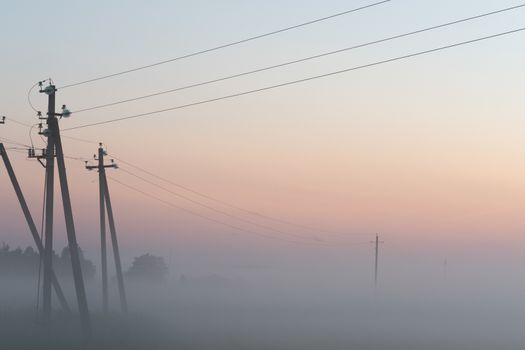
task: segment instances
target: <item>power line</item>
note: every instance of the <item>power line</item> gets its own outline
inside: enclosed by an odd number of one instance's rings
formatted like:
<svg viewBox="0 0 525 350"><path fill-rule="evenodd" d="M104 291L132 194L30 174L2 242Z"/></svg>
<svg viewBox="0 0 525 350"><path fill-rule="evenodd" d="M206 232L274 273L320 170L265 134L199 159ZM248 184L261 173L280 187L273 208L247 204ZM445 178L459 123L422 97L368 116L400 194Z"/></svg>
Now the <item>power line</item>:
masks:
<svg viewBox="0 0 525 350"><path fill-rule="evenodd" d="M31 146L14 140L3 137L0 137L0 140L8 144L12 144L18 146L25 147L23 148L16 148L12 147L7 149L19 151L23 151L27 152L28 148L33 148L32 144ZM31 125L23 123L11 118L5 118L10 121L25 127L32 128L36 125ZM64 156L64 158L81 161L92 160L87 158L82 157ZM67 136L61 136L70 139L90 143L94 143L94 142L79 138Z"/></svg>
<svg viewBox="0 0 525 350"><path fill-rule="evenodd" d="M98 144L98 142L81 138L68 136L64 135L61 135L62 138L65 138L76 141L89 144Z"/></svg>
<svg viewBox="0 0 525 350"><path fill-rule="evenodd" d="M258 39L270 36L295 29L331 19L348 14L356 12L390 2L392 0L386 0L374 3L320 18L284 28L236 41L199 51L169 59L146 65L110 74L105 75L90 79L58 87L58 89L63 89L102 80L109 78L126 74L150 68L172 62L219 50Z"/></svg>
<svg viewBox="0 0 525 350"><path fill-rule="evenodd" d="M22 152L26 153L27 152L27 148L17 147L11 146L13 147L3 147L7 150L11 150L15 151Z"/></svg>
<svg viewBox="0 0 525 350"><path fill-rule="evenodd" d="M247 233L268 239L276 240L288 243L306 245L324 246L333 247L337 245L333 245L320 243L309 242L290 240L273 236L267 235L259 232L248 230L204 215L175 204L155 196L147 192L141 190L108 176L109 179L125 187L162 203L171 207L181 210L190 214L215 223L224 226L228 227L235 230L243 233ZM357 243L353 245L360 245L366 243Z"/></svg>
<svg viewBox="0 0 525 350"><path fill-rule="evenodd" d="M121 168L119 169L124 172L142 181L183 199L207 209L217 213L239 221L267 230L282 234L301 239L308 239L318 241L322 241L317 238L313 237L305 237L301 235L288 232L284 231L246 219L241 217L224 211L203 203L171 190L164 187L154 182L144 178L129 171Z"/></svg>
<svg viewBox="0 0 525 350"><path fill-rule="evenodd" d="M18 121L18 120L8 117L6 117L7 121L8 119L9 121L14 123L25 127L30 128L32 125Z"/></svg>
<svg viewBox="0 0 525 350"><path fill-rule="evenodd" d="M276 239L290 243L301 244L310 244L326 246L341 246L339 245L325 243L319 240L315 244L314 242L296 241L283 239L273 236L266 235L258 232L248 230L204 215L166 201L152 195L143 191L139 190L110 177L108 178L126 187L169 205L171 206L213 222L229 227L239 231L245 232L267 238ZM239 217L217 209L177 193L124 169L120 169L123 171L165 191L178 196L199 205L224 215L268 230L302 239L306 239L304 236L298 235L283 231L248 220ZM80 161L90 160L89 158L68 156L64 155L64 158ZM28 148L23 148L9 147L9 149L15 152L26 153ZM349 244L344 243L344 246L351 245L359 245L363 243Z"/></svg>
<svg viewBox="0 0 525 350"><path fill-rule="evenodd" d="M13 123L26 128L29 129L29 133L28 134L31 145L32 148L34 145L32 137L32 129L35 128L33 127L38 125L39 124L35 124L31 125L17 120L9 117L6 117L6 119ZM31 91L32 87L31 89L28 91Z"/></svg>
<svg viewBox="0 0 525 350"><path fill-rule="evenodd" d="M77 126L64 129L64 131L79 129L94 126L112 123L161 113L210 103L234 98L283 87L341 74L359 70L406 59L453 48L482 41L494 38L508 35L523 31L525 30L525 26L521 28L491 35L440 47L384 60L323 74L300 79L278 84L219 97L177 106L149 112L97 122Z"/></svg>
<svg viewBox="0 0 525 350"><path fill-rule="evenodd" d="M0 137L0 140L2 140L6 143L15 145L25 147L31 147L26 144L15 141L17 140L8 139L10 138Z"/></svg>
<svg viewBox="0 0 525 350"><path fill-rule="evenodd" d="M525 4L522 4L494 11L433 26L405 33L344 48L315 55L278 64L252 70L206 81L166 90L108 103L80 109L71 113L79 113L103 108L140 100L162 95L207 85L240 77L287 66L312 60L357 49L382 43L422 33L429 31L446 27L470 21L505 12L525 7Z"/></svg>
<svg viewBox="0 0 525 350"><path fill-rule="evenodd" d="M98 144L98 142L81 138L64 135L61 135L62 138L65 138L80 142L91 144ZM31 129L40 124L34 124L32 125L25 123L19 121L10 117L6 117L6 120L10 120L9 121L24 127Z"/></svg>
<svg viewBox="0 0 525 350"><path fill-rule="evenodd" d="M14 142L4 141L4 143L17 145L23 147L5 147L6 150L10 150L15 152L27 154L28 150L32 147L29 146ZM80 157L70 156L64 155L64 158L67 159L71 160L75 160L83 162L91 160L90 158ZM4 138L0 138L1 141Z"/></svg>
<svg viewBox="0 0 525 350"><path fill-rule="evenodd" d="M39 85L39 82L37 82L28 90L27 95L27 101L29 105L33 111L38 112L38 111L34 106L32 103L31 98L31 93L34 88L38 85Z"/></svg>
<svg viewBox="0 0 525 350"><path fill-rule="evenodd" d="M81 161L83 162L93 160L90 158L80 157L68 156L64 155L64 158L68 159Z"/></svg>
<svg viewBox="0 0 525 350"><path fill-rule="evenodd" d="M253 216L257 216L265 219L300 228L315 232L343 235L342 233L308 226L295 223L278 218L252 211L216 198L209 195L167 179L143 168L110 154L112 158L131 167L166 183L201 197L223 205L246 213ZM372 235L367 233L358 234L353 233L352 235L363 235L361 236Z"/></svg>
<svg viewBox="0 0 525 350"><path fill-rule="evenodd" d="M208 209L232 218L269 230L301 239L305 239L306 237L275 229L271 227L259 224L255 222L248 220L239 217L217 209L184 196L170 190L164 187L154 183L142 177L124 169L119 169L143 181L159 188L165 191L178 196ZM280 240L284 240L274 236L265 235L261 233L249 230L212 218L166 201L152 195L143 191L139 190L108 176L112 180L122 185L152 198L179 209L200 217L235 229L239 231L246 232L257 235ZM318 240L315 242L295 241L291 240L285 240L286 242L300 244L310 244L328 246L340 246L335 244L331 244ZM80 157L68 156L64 155L64 158L83 162L91 159ZM8 148L15 152L26 153L26 149L16 148ZM344 246L353 245L345 243Z"/></svg>

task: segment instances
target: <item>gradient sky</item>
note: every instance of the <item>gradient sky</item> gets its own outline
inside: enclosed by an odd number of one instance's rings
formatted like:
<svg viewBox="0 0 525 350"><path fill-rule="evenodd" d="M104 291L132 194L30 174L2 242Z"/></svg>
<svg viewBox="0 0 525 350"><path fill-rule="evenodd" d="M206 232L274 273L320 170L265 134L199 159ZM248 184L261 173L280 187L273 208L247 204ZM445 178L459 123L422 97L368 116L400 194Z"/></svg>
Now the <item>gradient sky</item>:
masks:
<svg viewBox="0 0 525 350"><path fill-rule="evenodd" d="M497 243L525 245L523 211L525 200L524 124L520 103L525 86L523 32L438 53L230 100L118 123L72 131L63 134L106 143L109 153L181 184L248 209L303 224L343 232L348 238L315 232L329 242L367 242L371 237L352 234L381 232L390 243L414 248L428 244L444 255L444 251L475 242L481 251ZM13 1L3 4L0 54L3 83L0 113L28 124L37 121L27 102L27 90L37 81L51 76L58 86L166 59L371 3L366 1L238 1ZM73 110L198 82L353 45L518 4L520 1L394 0L382 6L227 49L108 80L58 91L57 104L66 104ZM276 259L284 254L323 251L323 256L334 252L325 248L288 244L250 236L188 215L112 183L111 187L120 238L127 259L144 250L166 256L170 248L182 256L198 255L205 260L211 251L225 258L262 256L261 261ZM81 113L61 122L62 128L179 105L363 64L509 30L525 26L525 8L476 21L330 57L183 92L91 112ZM94 256L98 245L98 207L97 175L84 170L82 162L69 160L68 171L80 244ZM0 168L2 239L12 245L30 244L30 237L4 170ZM39 219L44 171L38 164L13 151L11 157L35 217ZM143 183L117 170L111 176L179 205L231 222ZM65 154L77 157L91 157L97 145L64 139ZM29 143L28 130L10 122L0 128L0 136ZM63 224L57 209L57 247L65 243ZM45 110L46 98L34 92L30 98L38 108ZM312 233L277 224L278 228L307 236ZM341 256L360 247L337 250ZM34 143L43 144L33 132Z"/></svg>

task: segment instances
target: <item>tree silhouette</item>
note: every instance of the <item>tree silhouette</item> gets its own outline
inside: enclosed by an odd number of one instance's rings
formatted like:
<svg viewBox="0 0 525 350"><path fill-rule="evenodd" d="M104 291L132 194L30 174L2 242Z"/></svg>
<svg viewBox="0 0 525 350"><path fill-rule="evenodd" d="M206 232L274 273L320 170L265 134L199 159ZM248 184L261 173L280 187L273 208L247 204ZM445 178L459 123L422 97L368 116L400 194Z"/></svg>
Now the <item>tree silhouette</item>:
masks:
<svg viewBox="0 0 525 350"><path fill-rule="evenodd" d="M0 249L0 276L21 277L34 274L38 270L39 256L33 249L26 248L23 252L20 247L12 251L9 245L2 243L2 247Z"/></svg>
<svg viewBox="0 0 525 350"><path fill-rule="evenodd" d="M168 272L168 268L163 258L149 254L145 254L138 257L134 258L133 264L128 270L126 274L128 278L136 280L140 280L152 282L160 282L164 281Z"/></svg>
<svg viewBox="0 0 525 350"><path fill-rule="evenodd" d="M19 248L12 250L9 245L2 243L0 250L0 277L31 278L36 277L41 262L39 253L33 247L28 247L23 250ZM53 252L53 268L58 276L72 277L72 271L69 250L66 246L62 251L60 256ZM95 265L89 260L85 258L80 249L81 267L86 279L93 279L95 274Z"/></svg>

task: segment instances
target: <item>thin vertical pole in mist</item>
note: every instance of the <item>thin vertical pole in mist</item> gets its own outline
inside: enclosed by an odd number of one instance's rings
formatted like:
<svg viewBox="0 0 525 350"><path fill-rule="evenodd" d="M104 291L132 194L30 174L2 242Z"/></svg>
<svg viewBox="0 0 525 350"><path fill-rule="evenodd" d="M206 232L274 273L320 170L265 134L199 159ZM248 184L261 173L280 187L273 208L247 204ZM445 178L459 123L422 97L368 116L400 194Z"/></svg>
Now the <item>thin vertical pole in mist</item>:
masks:
<svg viewBox="0 0 525 350"><path fill-rule="evenodd" d="M378 276L378 264L379 246L379 239L378 234L376 234L375 245L375 268L374 283L374 287L377 292Z"/></svg>
<svg viewBox="0 0 525 350"><path fill-rule="evenodd" d="M375 244L375 256L374 275L374 290L375 294L377 292L378 282L378 278L379 258L379 245L384 242L379 240L379 236L380 235L376 234L375 240L376 241L370 242Z"/></svg>
<svg viewBox="0 0 525 350"><path fill-rule="evenodd" d="M171 272L173 256L173 248L170 248L169 252L168 267L168 272L170 276L172 276Z"/></svg>

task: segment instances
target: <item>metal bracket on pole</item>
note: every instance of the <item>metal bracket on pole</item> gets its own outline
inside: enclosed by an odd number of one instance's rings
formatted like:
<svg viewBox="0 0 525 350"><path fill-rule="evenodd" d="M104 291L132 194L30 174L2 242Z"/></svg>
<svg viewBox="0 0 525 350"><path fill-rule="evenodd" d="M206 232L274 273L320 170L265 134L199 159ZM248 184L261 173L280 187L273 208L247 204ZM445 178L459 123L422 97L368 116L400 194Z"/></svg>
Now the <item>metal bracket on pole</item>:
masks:
<svg viewBox="0 0 525 350"><path fill-rule="evenodd" d="M46 168L46 164L42 161L46 159L47 159L47 148L39 149L38 150L33 147L32 147L28 149L28 158L31 159L37 159L38 162L45 168ZM57 155L52 155L55 156Z"/></svg>

